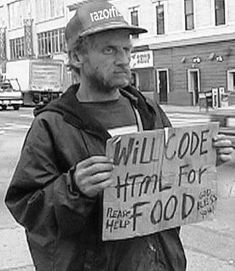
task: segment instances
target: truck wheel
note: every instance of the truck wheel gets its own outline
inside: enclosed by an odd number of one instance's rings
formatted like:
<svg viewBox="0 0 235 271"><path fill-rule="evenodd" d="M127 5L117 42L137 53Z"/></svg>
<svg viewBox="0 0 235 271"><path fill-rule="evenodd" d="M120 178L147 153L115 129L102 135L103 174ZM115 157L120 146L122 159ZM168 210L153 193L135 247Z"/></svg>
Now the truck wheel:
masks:
<svg viewBox="0 0 235 271"><path fill-rule="evenodd" d="M7 105L2 105L2 110L6 110L7 109Z"/></svg>
<svg viewBox="0 0 235 271"><path fill-rule="evenodd" d="M20 106L19 105L15 105L13 106L14 110L19 110Z"/></svg>

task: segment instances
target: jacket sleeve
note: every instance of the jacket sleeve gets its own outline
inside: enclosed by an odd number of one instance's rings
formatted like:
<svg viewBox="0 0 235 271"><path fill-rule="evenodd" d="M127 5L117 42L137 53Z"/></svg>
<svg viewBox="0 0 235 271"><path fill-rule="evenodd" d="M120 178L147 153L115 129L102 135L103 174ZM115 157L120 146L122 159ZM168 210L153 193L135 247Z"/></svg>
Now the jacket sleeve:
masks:
<svg viewBox="0 0 235 271"><path fill-rule="evenodd" d="M19 161L6 195L6 204L12 214L18 222L22 225L30 232L45 232L50 231L54 234L67 235L79 233L84 228L86 221L97 204L98 198L89 198L71 190L73 173L75 165L66 172L60 172L58 162L61 157L56 155L55 144L56 139L47 122L43 119L36 119L26 137Z"/></svg>

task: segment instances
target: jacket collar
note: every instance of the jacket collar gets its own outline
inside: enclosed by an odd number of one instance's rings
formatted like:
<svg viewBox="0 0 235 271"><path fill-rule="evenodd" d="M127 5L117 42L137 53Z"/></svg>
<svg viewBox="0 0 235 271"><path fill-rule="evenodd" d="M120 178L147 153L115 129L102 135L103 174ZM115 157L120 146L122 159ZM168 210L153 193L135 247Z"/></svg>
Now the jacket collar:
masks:
<svg viewBox="0 0 235 271"><path fill-rule="evenodd" d="M35 112L35 116L45 111L53 111L62 114L65 121L70 124L79 129L87 130L86 132L94 134L99 137L106 140L110 137L110 134L103 128L101 124L94 119L87 111L85 107L78 101L76 97L76 93L79 87L79 84L70 86L67 91L61 96L61 98L51 102L43 108ZM153 115L147 108L146 103L143 99L142 95L140 94L134 89L130 87L125 88L127 89L120 89L120 93L124 96L128 98L131 102L139 111L143 125L144 129L153 129L154 122L153 121Z"/></svg>

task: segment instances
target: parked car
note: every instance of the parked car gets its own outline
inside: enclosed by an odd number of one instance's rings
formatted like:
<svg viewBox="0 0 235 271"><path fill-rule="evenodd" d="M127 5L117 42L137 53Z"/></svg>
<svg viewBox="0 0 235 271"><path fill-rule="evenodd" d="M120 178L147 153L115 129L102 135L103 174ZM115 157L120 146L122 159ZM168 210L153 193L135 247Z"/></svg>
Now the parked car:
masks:
<svg viewBox="0 0 235 271"><path fill-rule="evenodd" d="M214 122L219 122L220 128L220 133L226 134L232 141L234 144L235 142L235 105L226 107L223 108L219 108L212 111L211 110L210 116L210 120Z"/></svg>
<svg viewBox="0 0 235 271"><path fill-rule="evenodd" d="M8 106L12 106L14 109L15 110L19 110L20 107L23 103L23 98L19 83L17 79L5 79L1 81L0 82L0 108L1 106L2 110L6 110Z"/></svg>

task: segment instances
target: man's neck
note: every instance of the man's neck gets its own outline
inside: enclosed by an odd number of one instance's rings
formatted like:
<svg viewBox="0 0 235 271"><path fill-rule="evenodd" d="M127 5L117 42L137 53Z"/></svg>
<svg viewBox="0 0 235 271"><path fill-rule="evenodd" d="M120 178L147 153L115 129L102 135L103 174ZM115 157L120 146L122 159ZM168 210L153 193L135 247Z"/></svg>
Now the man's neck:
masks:
<svg viewBox="0 0 235 271"><path fill-rule="evenodd" d="M86 87L81 83L79 88L76 94L77 99L81 102L97 102L110 101L118 99L120 95L119 89L117 88L111 89L106 91L98 90L97 90L93 88Z"/></svg>

